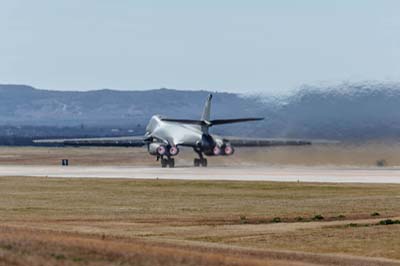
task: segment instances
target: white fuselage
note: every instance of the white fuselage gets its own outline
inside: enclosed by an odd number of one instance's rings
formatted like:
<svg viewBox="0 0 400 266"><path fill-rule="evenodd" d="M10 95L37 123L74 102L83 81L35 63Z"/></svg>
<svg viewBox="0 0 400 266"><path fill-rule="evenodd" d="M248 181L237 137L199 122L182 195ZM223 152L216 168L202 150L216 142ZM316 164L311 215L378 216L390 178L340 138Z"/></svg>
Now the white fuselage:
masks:
<svg viewBox="0 0 400 266"><path fill-rule="evenodd" d="M146 136L150 136L160 141L173 146L181 145L184 146L195 146L201 141L203 133L201 127L202 126L193 125L178 123L174 122L162 121L158 115L156 115L151 118L149 123L146 129Z"/></svg>

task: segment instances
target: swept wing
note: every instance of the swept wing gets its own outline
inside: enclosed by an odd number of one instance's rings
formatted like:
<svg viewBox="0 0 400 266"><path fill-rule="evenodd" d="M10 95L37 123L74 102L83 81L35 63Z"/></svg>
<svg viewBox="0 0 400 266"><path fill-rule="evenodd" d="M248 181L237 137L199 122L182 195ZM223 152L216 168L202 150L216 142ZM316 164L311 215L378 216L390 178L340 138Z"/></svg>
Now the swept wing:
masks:
<svg viewBox="0 0 400 266"><path fill-rule="evenodd" d="M63 139L48 139L34 140L33 142L37 144L52 144L56 145L58 144L62 145L79 146L113 146L134 147L138 147L146 145L146 138L142 136L127 136L125 137L115 137L93 138L85 138Z"/></svg>
<svg viewBox="0 0 400 266"><path fill-rule="evenodd" d="M255 138L233 137L220 137L225 141L223 142L228 142L231 144L235 147L257 147L278 146L293 146L312 145L312 142L309 140L288 139L266 138Z"/></svg>

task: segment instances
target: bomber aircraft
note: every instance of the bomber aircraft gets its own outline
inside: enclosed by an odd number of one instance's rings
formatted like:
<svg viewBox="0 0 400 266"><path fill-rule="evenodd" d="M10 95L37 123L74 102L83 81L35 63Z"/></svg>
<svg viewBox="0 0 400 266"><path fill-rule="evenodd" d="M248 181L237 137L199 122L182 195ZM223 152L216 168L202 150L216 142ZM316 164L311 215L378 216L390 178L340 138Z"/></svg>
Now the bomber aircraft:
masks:
<svg viewBox="0 0 400 266"><path fill-rule="evenodd" d="M180 119L167 118L159 115L152 116L146 128L146 132L144 136L139 136L94 138L34 140L35 143L42 144L60 144L72 146L146 146L149 154L155 156L157 160L161 162L161 167L175 167L175 162L174 157L178 155L181 147L191 147L198 156L193 162L195 168L200 166L207 167L208 162L204 155L209 156L231 156L234 152L234 147L242 147L249 146L253 147L264 146L305 145L311 145L311 141L301 140L294 140L255 138L226 137L210 134L209 129L213 126L225 124L263 120L263 118L216 119L211 121L210 117L212 94L207 97L205 104L200 120Z"/></svg>

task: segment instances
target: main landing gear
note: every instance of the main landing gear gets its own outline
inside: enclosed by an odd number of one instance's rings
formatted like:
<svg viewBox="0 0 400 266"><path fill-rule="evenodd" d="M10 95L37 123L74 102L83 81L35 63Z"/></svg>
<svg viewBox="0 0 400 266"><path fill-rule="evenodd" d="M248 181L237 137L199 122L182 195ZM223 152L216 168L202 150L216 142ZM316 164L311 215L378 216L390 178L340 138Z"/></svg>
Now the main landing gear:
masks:
<svg viewBox="0 0 400 266"><path fill-rule="evenodd" d="M166 168L168 165L170 168L174 168L175 166L175 162L174 158L168 157L167 158L161 157L161 166L162 168Z"/></svg>
<svg viewBox="0 0 400 266"><path fill-rule="evenodd" d="M202 167L207 167L208 164L207 159L203 158L195 158L194 161L194 165L195 167L204 166Z"/></svg>
<svg viewBox="0 0 400 266"><path fill-rule="evenodd" d="M195 151L199 156L201 158L195 158L193 162L194 162L194 167L201 167L199 166L207 167L208 164L207 159L203 157L203 155L201 151L195 150Z"/></svg>

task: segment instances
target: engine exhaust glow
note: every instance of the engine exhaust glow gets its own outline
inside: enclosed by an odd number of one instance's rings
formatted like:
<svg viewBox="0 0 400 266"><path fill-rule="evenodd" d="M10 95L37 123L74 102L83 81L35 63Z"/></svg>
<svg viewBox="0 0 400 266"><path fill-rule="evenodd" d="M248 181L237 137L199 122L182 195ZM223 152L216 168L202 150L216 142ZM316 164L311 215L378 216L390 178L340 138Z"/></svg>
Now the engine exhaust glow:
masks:
<svg viewBox="0 0 400 266"><path fill-rule="evenodd" d="M179 149L175 146L171 146L169 150L169 154L173 156L177 155L179 153Z"/></svg>
<svg viewBox="0 0 400 266"><path fill-rule="evenodd" d="M165 146L160 145L157 149L157 153L160 155L164 155L166 153L166 149Z"/></svg>
<svg viewBox="0 0 400 266"><path fill-rule="evenodd" d="M217 146L216 145L213 149L214 156L215 155L219 155L221 153L221 149Z"/></svg>
<svg viewBox="0 0 400 266"><path fill-rule="evenodd" d="M224 149L224 153L227 155L232 155L234 151L233 147L231 146L226 146Z"/></svg>

